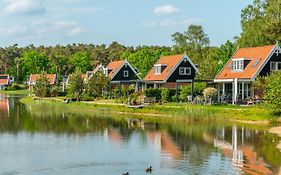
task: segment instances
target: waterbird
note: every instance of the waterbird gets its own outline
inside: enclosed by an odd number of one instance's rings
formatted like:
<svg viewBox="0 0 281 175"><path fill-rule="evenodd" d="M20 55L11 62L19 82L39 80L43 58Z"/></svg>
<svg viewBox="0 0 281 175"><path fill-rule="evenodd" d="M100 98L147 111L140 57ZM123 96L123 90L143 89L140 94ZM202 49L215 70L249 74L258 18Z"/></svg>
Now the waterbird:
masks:
<svg viewBox="0 0 281 175"><path fill-rule="evenodd" d="M147 174L148 173L152 173L152 166L151 166L145 170Z"/></svg>
<svg viewBox="0 0 281 175"><path fill-rule="evenodd" d="M129 172L125 172L127 173L123 173L122 175L129 175Z"/></svg>

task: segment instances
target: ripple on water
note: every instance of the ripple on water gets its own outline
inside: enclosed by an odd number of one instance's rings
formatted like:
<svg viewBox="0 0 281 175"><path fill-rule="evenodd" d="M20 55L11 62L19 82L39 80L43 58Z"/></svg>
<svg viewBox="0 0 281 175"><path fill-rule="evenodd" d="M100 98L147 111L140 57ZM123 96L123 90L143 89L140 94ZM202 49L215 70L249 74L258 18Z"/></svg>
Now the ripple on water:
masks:
<svg viewBox="0 0 281 175"><path fill-rule="evenodd" d="M14 170L13 171L9 171L1 173L0 175L16 175L20 173Z"/></svg>
<svg viewBox="0 0 281 175"><path fill-rule="evenodd" d="M100 162L89 162L87 163L78 163L70 164L63 166L63 169L74 169L78 168L91 167L96 167L107 166L114 167L125 166L129 164L126 162L110 162L106 163Z"/></svg>

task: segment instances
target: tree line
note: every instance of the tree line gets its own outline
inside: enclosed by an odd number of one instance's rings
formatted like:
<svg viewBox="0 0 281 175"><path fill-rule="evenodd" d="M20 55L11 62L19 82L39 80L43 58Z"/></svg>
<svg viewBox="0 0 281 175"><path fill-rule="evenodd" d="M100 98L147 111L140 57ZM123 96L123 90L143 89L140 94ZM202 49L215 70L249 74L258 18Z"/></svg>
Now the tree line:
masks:
<svg viewBox="0 0 281 175"><path fill-rule="evenodd" d="M52 46L37 46L31 45L24 47L20 47L16 44L10 47L0 48L0 73L6 73L16 77L16 81L21 82L25 81L27 76L33 73L40 73L44 71L48 73L55 73L58 75L71 75L76 69L80 69L82 73L91 70L97 65L101 63L105 65L114 60L121 60L126 59L138 70L140 77L144 77L149 70L158 59L162 56L187 52L187 55L191 58L194 63L198 65L200 73L196 78L205 79L213 79L222 68L238 47L246 47L273 44L277 41L281 41L281 0L254 0L252 4L243 9L241 15L241 21L242 31L240 36L235 36L233 41L227 41L219 47L210 46L210 41L202 26L198 25L191 25L187 27L186 31L173 33L171 38L175 44L172 46L139 46L137 47L125 46L115 41L108 46L104 44L100 45L88 44L69 44L65 46L60 45Z"/></svg>

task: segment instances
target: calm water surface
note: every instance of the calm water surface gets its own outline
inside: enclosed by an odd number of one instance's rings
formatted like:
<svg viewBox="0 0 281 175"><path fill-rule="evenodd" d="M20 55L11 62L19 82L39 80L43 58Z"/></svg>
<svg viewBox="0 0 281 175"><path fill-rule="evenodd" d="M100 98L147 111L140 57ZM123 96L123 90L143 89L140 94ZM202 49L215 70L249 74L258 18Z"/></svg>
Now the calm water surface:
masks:
<svg viewBox="0 0 281 175"><path fill-rule="evenodd" d="M213 121L184 124L164 124L145 122L133 127L129 126L126 119L118 120L96 114L92 116L79 116L56 111L48 106L38 109L20 104L17 97L8 97L0 96L0 175L62 175L74 175L78 174L85 175L119 175L128 171L132 175L140 175L147 174L143 171L151 165L154 169L152 174L163 175L208 174L276 174L281 164L281 154L275 147L278 140L277 136L268 133L266 129L252 126L246 126L231 124L219 124Z"/></svg>

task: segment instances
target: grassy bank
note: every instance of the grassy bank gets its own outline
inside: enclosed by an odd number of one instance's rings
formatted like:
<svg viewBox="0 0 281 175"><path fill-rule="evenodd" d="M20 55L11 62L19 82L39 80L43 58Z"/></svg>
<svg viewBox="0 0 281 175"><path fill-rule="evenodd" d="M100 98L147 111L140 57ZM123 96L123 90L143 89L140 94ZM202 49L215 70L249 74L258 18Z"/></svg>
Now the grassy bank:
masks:
<svg viewBox="0 0 281 175"><path fill-rule="evenodd" d="M134 115L144 118L152 120L157 119L172 120L176 119L178 120L182 119L195 120L198 118L202 119L207 118L205 119L212 118L221 120L236 121L242 121L249 124L254 123L267 123L270 121L276 120L276 117L270 115L268 111L258 106L244 106L246 107L227 105L217 105L207 106L199 105L183 104L169 103L161 105L157 104L149 106L147 106L142 109L138 109L128 108L125 104L116 103L111 100L102 100L91 102L75 102L67 104L63 103L61 98L49 98L34 100L30 97L26 97L20 101L28 105L46 108L46 106L52 108L51 111L63 111L68 113L87 114L97 113L106 114ZM45 112L47 110L42 110Z"/></svg>
<svg viewBox="0 0 281 175"><path fill-rule="evenodd" d="M0 90L0 94L11 95L27 95L33 93L29 90L20 90L12 91L4 90Z"/></svg>

